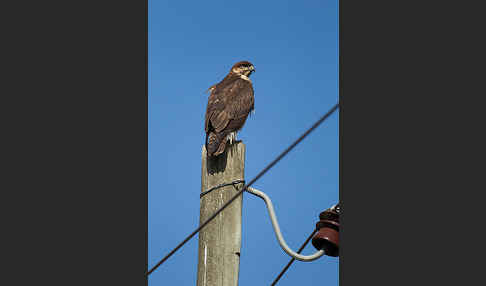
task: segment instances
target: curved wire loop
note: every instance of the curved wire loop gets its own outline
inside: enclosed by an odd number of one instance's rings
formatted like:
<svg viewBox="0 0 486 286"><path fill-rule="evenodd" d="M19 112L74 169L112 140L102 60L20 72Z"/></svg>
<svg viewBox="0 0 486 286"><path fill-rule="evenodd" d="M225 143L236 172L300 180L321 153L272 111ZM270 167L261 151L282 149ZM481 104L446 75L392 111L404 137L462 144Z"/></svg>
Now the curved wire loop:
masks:
<svg viewBox="0 0 486 286"><path fill-rule="evenodd" d="M282 236L278 222L275 213L273 205L269 197L264 193L252 187L248 187L246 190L247 192L252 194L263 199L267 206L268 212L278 241L283 250L289 255L294 258L300 261L304 261L306 262L315 260L325 254L324 250L320 250L315 253L311 255L302 255L298 253L293 251L286 243Z"/></svg>

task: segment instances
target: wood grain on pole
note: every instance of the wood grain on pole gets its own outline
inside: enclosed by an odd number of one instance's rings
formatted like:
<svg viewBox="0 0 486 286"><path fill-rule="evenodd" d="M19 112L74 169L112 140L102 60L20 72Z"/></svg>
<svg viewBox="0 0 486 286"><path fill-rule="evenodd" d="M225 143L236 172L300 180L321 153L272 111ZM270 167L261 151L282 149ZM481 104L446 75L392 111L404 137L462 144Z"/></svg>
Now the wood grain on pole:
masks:
<svg viewBox="0 0 486 286"><path fill-rule="evenodd" d="M203 228L199 233L198 267L197 286L238 286L238 281L241 241L242 195L235 200L214 219ZM244 178L245 145L240 140L231 145L228 145L224 153L214 158L208 158L205 147L202 148L202 168L201 193L220 184L227 183ZM200 224L213 214L241 189L244 184L237 184L223 187L212 191L201 198L200 205Z"/></svg>

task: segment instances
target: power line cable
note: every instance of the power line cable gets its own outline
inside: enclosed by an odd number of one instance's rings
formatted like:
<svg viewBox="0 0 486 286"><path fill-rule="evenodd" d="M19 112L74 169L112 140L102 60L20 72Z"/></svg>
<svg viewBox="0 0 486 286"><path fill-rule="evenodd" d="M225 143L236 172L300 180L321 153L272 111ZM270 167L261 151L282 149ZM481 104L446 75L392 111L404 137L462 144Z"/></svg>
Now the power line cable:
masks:
<svg viewBox="0 0 486 286"><path fill-rule="evenodd" d="M296 259L294 258L292 258L288 263L282 270L272 283L271 286L274 286L279 280L287 270ZM317 231L317 229L316 228L306 240L297 252L298 253L300 254L305 247L315 234Z"/></svg>
<svg viewBox="0 0 486 286"><path fill-rule="evenodd" d="M206 191L201 193L200 196L200 198L214 190L227 186L232 185L243 183L246 181L242 180L235 180L235 181L228 183L223 183L214 187L213 187Z"/></svg>
<svg viewBox="0 0 486 286"><path fill-rule="evenodd" d="M230 199L218 210L212 215L189 235L170 252L164 257L154 266L148 271L146 275L149 275L170 257L181 247L188 241L206 225L246 190L246 188L250 186L254 183L287 154L308 135L339 108L339 103L337 103L325 114L305 132L293 143L275 159L256 176L247 184L243 186L241 190Z"/></svg>

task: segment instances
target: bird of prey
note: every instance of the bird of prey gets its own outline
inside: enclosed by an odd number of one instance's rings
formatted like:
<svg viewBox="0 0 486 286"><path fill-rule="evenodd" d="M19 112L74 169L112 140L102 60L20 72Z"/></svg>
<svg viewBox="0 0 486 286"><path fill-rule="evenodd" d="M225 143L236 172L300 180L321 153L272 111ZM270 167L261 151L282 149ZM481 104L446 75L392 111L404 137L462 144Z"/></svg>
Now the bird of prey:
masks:
<svg viewBox="0 0 486 286"><path fill-rule="evenodd" d="M208 156L217 156L223 153L225 149L227 141L233 142L236 138L236 132L242 128L250 112L254 110L254 92L251 81L249 77L255 70L254 65L247 61L240 61L233 66L227 76L220 82L214 85L209 88L210 94L208 101L205 118L205 123L206 141L205 143Z"/></svg>

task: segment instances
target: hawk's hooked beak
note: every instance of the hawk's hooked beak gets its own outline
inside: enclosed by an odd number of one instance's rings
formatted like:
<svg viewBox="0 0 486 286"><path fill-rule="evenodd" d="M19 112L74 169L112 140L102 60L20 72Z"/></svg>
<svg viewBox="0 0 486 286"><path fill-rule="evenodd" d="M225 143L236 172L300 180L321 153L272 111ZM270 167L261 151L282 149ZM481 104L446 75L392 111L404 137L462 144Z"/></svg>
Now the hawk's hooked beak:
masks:
<svg viewBox="0 0 486 286"><path fill-rule="evenodd" d="M254 67L252 65L250 68L251 73L254 73L256 71Z"/></svg>

